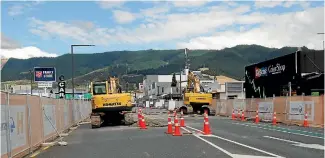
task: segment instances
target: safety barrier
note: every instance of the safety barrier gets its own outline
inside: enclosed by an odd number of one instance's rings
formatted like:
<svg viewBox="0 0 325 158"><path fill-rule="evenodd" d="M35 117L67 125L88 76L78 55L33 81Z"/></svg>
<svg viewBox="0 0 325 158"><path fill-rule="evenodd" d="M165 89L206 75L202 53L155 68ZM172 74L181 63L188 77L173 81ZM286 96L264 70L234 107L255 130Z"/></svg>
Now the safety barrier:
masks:
<svg viewBox="0 0 325 158"><path fill-rule="evenodd" d="M33 150L38 148L41 144L54 139L58 136L57 132L61 133L66 130L89 117L91 110L90 102L85 100L69 100L49 98L36 96L12 94L1 92L1 158L21 157L22 156L33 152Z"/></svg>
<svg viewBox="0 0 325 158"><path fill-rule="evenodd" d="M257 98L242 99L226 100L214 99L212 103L212 107L216 109L216 115L231 117L234 109L236 117L239 111L240 113L244 110L246 119L255 119L257 110L258 110L258 115L260 120L265 121L271 121L273 117L273 113L276 112L276 121L286 124L290 124L303 125L304 119L305 114L307 114L308 119L307 119L310 126L320 127L324 127L324 96L295 96L287 97L283 96L285 97L281 97L263 98L265 99Z"/></svg>

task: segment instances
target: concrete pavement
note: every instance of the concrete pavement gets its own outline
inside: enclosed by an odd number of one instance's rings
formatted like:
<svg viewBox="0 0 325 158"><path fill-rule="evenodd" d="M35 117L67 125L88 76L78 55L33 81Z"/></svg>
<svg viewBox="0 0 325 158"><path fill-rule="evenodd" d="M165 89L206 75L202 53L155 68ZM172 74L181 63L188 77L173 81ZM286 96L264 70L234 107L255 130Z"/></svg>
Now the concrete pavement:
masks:
<svg viewBox="0 0 325 158"><path fill-rule="evenodd" d="M203 117L185 117L185 123L187 126L181 131L192 131L193 135L185 135L178 137L165 134L167 127L159 128L148 127L148 130L140 130L136 127L118 126L104 127L97 129L90 129L90 124L83 125L64 140L68 142L68 146L54 146L40 153L37 157L63 157L123 157L130 157L134 158L141 157L178 157L214 157L222 158L231 157L251 157L255 156L266 157L275 157L302 158L311 157L313 158L324 157L324 130L317 128L307 128L281 125L274 127L272 125L264 123L256 124L249 122L233 121L228 118L213 116L208 118L211 126L212 135L206 136L198 133L203 127ZM149 117L153 117L167 121L167 114L161 114L159 115L146 115Z"/></svg>

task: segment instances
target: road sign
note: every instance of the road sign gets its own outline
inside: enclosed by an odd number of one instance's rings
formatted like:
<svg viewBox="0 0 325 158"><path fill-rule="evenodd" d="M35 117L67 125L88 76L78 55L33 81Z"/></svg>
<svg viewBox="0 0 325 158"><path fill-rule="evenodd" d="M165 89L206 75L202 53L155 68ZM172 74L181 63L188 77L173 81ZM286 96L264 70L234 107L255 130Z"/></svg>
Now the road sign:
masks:
<svg viewBox="0 0 325 158"><path fill-rule="evenodd" d="M34 82L56 82L56 69L53 67L34 67Z"/></svg>
<svg viewBox="0 0 325 158"><path fill-rule="evenodd" d="M48 88L52 87L52 82L38 82L38 88Z"/></svg>
<svg viewBox="0 0 325 158"><path fill-rule="evenodd" d="M59 97L60 98L65 98L65 81L60 81L59 83L58 81L58 85L59 91L58 89Z"/></svg>

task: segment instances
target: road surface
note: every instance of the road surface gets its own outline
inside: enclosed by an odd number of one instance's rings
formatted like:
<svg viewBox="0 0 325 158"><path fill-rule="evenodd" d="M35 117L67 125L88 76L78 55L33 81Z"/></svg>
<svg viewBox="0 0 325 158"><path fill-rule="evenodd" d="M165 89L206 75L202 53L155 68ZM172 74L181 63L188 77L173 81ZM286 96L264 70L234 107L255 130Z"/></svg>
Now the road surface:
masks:
<svg viewBox="0 0 325 158"><path fill-rule="evenodd" d="M68 146L54 146L41 151L39 154L32 156L46 158L67 158L76 157L80 158L111 157L124 157L141 158L145 157L164 158L169 157L182 158L180 157L224 158L239 157L237 158L252 157L264 157L311 158L324 158L324 130L317 128L307 128L292 126L284 126L279 125L275 127L269 124L261 123L256 125L252 122L233 121L225 117L209 116L209 122L211 127L212 135L207 136L203 135L199 132L203 127L203 117L185 117L186 128L182 128L182 132L188 131L193 133L177 137L164 134L168 127L150 127L146 130L141 130L136 127L118 126L112 126L95 129L91 129L89 124L82 125L64 140L68 142ZM167 122L167 114L149 115L148 117L165 120Z"/></svg>

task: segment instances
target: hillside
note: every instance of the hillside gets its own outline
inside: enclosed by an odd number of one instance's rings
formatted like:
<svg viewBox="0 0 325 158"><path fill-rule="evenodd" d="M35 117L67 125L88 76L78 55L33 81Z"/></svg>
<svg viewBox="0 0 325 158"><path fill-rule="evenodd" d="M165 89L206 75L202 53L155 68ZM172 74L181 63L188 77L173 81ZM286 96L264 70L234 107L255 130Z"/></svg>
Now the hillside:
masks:
<svg viewBox="0 0 325 158"><path fill-rule="evenodd" d="M143 50L141 51L119 51L89 54L75 54L75 68L76 84L84 84L89 82L89 80L100 79L106 79L109 75L122 77L122 82L136 83L142 80L143 76L149 74L170 74L180 70L184 65L184 50ZM196 69L203 66L211 68L210 74L212 72L219 75L226 75L234 78L241 79L244 74L244 67L247 65L294 52L298 48L286 47L279 49L265 47L257 45L239 45L235 47L218 50L190 50L189 55L191 69ZM13 59L9 59L1 71L2 81L22 80L29 79L29 75L27 72L37 66L52 66L56 67L57 75L64 74L66 79L71 78L71 54L66 54L55 58L47 58ZM303 49L308 49L304 47Z"/></svg>

